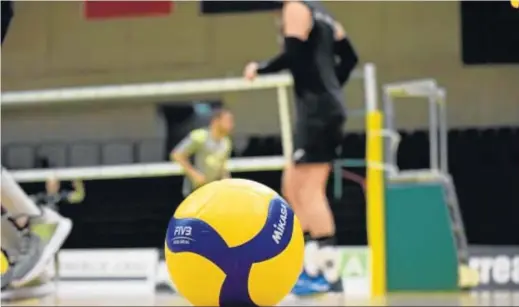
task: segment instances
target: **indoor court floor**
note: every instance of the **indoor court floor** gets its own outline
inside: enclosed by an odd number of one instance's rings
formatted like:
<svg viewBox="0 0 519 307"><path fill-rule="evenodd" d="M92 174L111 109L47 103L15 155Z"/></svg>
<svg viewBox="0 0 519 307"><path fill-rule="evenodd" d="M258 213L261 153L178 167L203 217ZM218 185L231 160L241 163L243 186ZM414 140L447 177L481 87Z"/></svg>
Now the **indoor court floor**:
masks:
<svg viewBox="0 0 519 307"><path fill-rule="evenodd" d="M280 306L519 306L519 288L518 291L485 292L454 294L405 294L391 295L385 299L373 300L358 298L349 298L329 295L310 299L298 299L288 298ZM185 306L189 304L186 301L177 295L169 294L162 294L138 297L136 296L89 296L84 293L75 297L74 295L60 296L49 296L43 299L37 300L28 300L1 304L4 306Z"/></svg>

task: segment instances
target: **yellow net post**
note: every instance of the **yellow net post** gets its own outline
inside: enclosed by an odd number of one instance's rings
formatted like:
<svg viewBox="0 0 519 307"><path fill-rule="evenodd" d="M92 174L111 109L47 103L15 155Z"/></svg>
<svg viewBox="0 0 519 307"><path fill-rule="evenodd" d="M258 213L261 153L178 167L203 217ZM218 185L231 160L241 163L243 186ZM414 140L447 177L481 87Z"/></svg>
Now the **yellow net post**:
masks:
<svg viewBox="0 0 519 307"><path fill-rule="evenodd" d="M368 113L366 126L367 136L366 158L368 162L367 173L366 177L367 193L366 197L367 211L368 244L371 251L370 259L371 275L371 292L372 296L384 296L386 293L386 255L385 226L384 169L379 166L384 164L383 153L383 137L380 132L382 129L383 117L381 111L375 110Z"/></svg>

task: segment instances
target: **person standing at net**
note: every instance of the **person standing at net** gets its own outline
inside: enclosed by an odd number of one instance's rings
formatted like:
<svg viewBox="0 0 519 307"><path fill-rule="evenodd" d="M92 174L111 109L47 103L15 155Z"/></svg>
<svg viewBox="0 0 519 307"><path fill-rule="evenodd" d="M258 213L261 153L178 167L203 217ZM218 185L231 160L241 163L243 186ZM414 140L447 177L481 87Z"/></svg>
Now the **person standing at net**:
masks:
<svg viewBox="0 0 519 307"><path fill-rule="evenodd" d="M244 68L244 77L252 81L258 74L273 73L288 69L293 76L297 117L293 161L284 170L282 182L283 193L300 219L308 242L305 251L305 266L300 278L292 292L297 295L307 295L323 292L343 292L339 271L340 255L335 247L336 243L334 218L326 197L326 186L332 161L338 157L343 139L343 126L346 120L342 87L346 83L358 60L355 52L341 25L328 13L321 3L314 1L284 1L282 9L283 51L271 60L262 63L252 62Z"/></svg>
<svg viewBox="0 0 519 307"><path fill-rule="evenodd" d="M194 190L210 182L231 177L227 167L227 162L230 157L232 149L232 143L229 137L233 130L234 126L234 120L233 115L229 110L221 108L215 111L212 115L210 123L207 128L193 130L175 147L171 153L171 159L177 162L184 169L185 175L182 194L186 197Z"/></svg>

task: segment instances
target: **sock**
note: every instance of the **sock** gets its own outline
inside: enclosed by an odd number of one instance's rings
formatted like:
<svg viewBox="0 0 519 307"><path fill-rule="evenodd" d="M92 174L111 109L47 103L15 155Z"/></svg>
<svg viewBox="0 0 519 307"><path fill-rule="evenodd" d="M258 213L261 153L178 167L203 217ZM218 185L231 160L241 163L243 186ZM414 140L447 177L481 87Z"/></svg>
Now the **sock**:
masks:
<svg viewBox="0 0 519 307"><path fill-rule="evenodd" d="M41 214L41 212L37 205L33 202L9 173L5 168L2 168L1 175L1 203L10 214L14 216L24 215L31 216L37 216Z"/></svg>
<svg viewBox="0 0 519 307"><path fill-rule="evenodd" d="M304 240L305 244L312 240L311 234L309 232L305 232L303 233L304 235Z"/></svg>
<svg viewBox="0 0 519 307"><path fill-rule="evenodd" d="M317 243L319 249L317 259L319 267L323 275L329 283L335 283L339 281L341 277L341 265L342 259L340 251L336 247L336 238L333 234L332 236L325 236L314 238Z"/></svg>
<svg viewBox="0 0 519 307"><path fill-rule="evenodd" d="M335 235L331 235L333 236L325 236L314 238L318 243L319 247L334 246L338 245L337 244Z"/></svg>

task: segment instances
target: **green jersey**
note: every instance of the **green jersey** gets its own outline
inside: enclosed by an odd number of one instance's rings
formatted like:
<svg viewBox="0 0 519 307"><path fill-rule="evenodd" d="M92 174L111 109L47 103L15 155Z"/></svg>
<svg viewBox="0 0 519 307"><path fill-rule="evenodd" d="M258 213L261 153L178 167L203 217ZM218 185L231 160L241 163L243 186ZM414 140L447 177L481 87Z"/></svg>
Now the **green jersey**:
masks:
<svg viewBox="0 0 519 307"><path fill-rule="evenodd" d="M227 174L226 163L230 156L232 149L232 141L227 137L217 140L212 137L208 129L195 129L188 135L175 147L174 151L182 154L191 158L194 167L204 175L208 183L214 181L222 179ZM199 188L186 176L184 180L183 193L186 197L193 189Z"/></svg>

